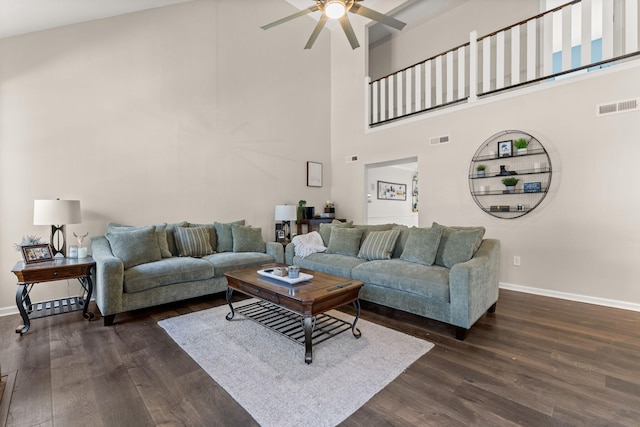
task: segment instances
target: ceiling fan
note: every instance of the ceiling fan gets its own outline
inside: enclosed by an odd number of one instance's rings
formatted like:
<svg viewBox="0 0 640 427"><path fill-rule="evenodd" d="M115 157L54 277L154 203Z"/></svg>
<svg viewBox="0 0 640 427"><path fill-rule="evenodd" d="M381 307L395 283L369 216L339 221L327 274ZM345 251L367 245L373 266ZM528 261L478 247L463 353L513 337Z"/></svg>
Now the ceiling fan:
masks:
<svg viewBox="0 0 640 427"><path fill-rule="evenodd" d="M322 14L304 49L310 49L315 42L321 31L329 19L337 19L342 27L351 46L354 49L359 48L359 44L347 15L347 11L376 21L401 31L406 24L392 17L368 8L359 4L362 0L313 0L315 5L261 27L262 29L266 30L294 19L316 11L321 11Z"/></svg>

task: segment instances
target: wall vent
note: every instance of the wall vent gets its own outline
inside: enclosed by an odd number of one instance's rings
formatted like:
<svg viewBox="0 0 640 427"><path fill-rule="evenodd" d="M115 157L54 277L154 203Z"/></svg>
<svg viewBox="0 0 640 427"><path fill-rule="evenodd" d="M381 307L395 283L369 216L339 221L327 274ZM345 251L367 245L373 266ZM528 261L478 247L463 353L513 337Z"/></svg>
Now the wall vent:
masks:
<svg viewBox="0 0 640 427"><path fill-rule="evenodd" d="M626 112L636 111L640 110L640 98L635 98L637 99L633 99L603 104L597 105L596 115L601 116L619 113Z"/></svg>
<svg viewBox="0 0 640 427"><path fill-rule="evenodd" d="M438 145L448 143L450 142L450 136L447 135L443 136L431 137L429 141L429 145L434 146L434 145Z"/></svg>
<svg viewBox="0 0 640 427"><path fill-rule="evenodd" d="M345 162L348 163L352 163L358 161L358 155L349 155L345 157Z"/></svg>

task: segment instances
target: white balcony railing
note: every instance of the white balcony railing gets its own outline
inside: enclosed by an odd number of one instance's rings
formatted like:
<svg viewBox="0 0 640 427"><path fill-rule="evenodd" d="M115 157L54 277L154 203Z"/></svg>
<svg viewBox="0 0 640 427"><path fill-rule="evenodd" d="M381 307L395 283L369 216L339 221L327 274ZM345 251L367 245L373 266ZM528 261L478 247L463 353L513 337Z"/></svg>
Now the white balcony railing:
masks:
<svg viewBox="0 0 640 427"><path fill-rule="evenodd" d="M456 104L474 102L479 98L537 83L547 83L571 74L591 71L640 55L638 48L638 0L576 0L480 38L472 31L468 43L369 83L369 124L373 126Z"/></svg>

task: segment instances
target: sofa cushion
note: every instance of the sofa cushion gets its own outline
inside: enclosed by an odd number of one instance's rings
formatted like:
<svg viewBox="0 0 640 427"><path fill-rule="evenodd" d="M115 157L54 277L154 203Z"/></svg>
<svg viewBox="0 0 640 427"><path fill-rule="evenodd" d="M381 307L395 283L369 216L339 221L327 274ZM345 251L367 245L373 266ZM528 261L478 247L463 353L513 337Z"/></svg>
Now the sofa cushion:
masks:
<svg viewBox="0 0 640 427"><path fill-rule="evenodd" d="M158 287L180 283L202 280L206 280L214 277L215 271L213 265L201 259L187 257L183 258L173 257L174 258L164 259L158 261L138 265L126 270L124 276L124 291L127 293L134 293Z"/></svg>
<svg viewBox="0 0 640 427"><path fill-rule="evenodd" d="M429 266L434 263L443 231L441 228L416 228L410 230L409 235L404 246L400 259L405 261L417 263Z"/></svg>
<svg viewBox="0 0 640 427"><path fill-rule="evenodd" d="M396 242L392 258L400 258L401 255L404 249L404 246L409 236L411 230L417 227L412 227L410 228L404 225L395 225L392 229L399 232L399 236Z"/></svg>
<svg viewBox="0 0 640 427"><path fill-rule="evenodd" d="M207 255L212 254L214 251L210 244L210 237L208 229L205 227L176 227L174 233L177 249L178 247L179 256L184 257L201 257Z"/></svg>
<svg viewBox="0 0 640 427"><path fill-rule="evenodd" d="M263 239L261 228L255 228L239 225L232 225L233 252L266 252L266 244Z"/></svg>
<svg viewBox="0 0 640 427"><path fill-rule="evenodd" d="M444 266L449 268L459 262L464 262L471 259L480 246L485 232L485 227L468 227L460 226L450 227L444 226L434 222L431 228L442 228L443 232L435 262L436 265ZM449 238L453 233L458 231L472 231L476 233L464 233L458 236L449 243ZM445 250L447 254L447 259L445 262Z"/></svg>
<svg viewBox="0 0 640 427"><path fill-rule="evenodd" d="M106 237L110 244L113 254L123 262L125 269L141 264L160 260L162 257L158 242L155 226L149 226L129 231L113 232L107 232Z"/></svg>
<svg viewBox="0 0 640 427"><path fill-rule="evenodd" d="M213 248L218 252L233 252L233 246L232 225L245 225L245 220L239 220L229 223L224 223L214 222L214 226L216 231L217 239L217 248Z"/></svg>
<svg viewBox="0 0 640 427"><path fill-rule="evenodd" d="M167 234L167 223L160 224L154 224L158 240L158 244L163 258L167 258L173 256L173 255L169 249ZM107 226L107 232L115 232L130 231L147 227L149 226L131 226L115 223L110 222Z"/></svg>
<svg viewBox="0 0 640 427"><path fill-rule="evenodd" d="M393 252L398 237L400 233L395 230L389 230L385 231L370 231L364 239L360 247L357 257L366 260L373 260L390 259Z"/></svg>
<svg viewBox="0 0 640 427"><path fill-rule="evenodd" d="M321 236L325 247L327 247L330 241L331 232L333 228L349 228L353 227L353 221L345 222L345 223L335 220L328 224L321 223L319 227L319 233Z"/></svg>
<svg viewBox="0 0 640 427"><path fill-rule="evenodd" d="M214 252L217 250L217 234L213 223L211 224L203 224L189 223L189 227L205 227L209 231L210 243L211 247Z"/></svg>
<svg viewBox="0 0 640 427"><path fill-rule="evenodd" d="M319 253L315 253L302 258L294 255L293 263L303 268L310 269L316 271L335 275L347 278L351 278L351 270L355 267L368 261L355 257L335 254Z"/></svg>
<svg viewBox="0 0 640 427"><path fill-rule="evenodd" d="M439 300L448 303L450 299L449 284L449 276L450 270L444 267L424 265L397 259L379 260L366 262L353 268L352 273L353 279L362 281L365 285L370 284L406 292L420 296Z"/></svg>
<svg viewBox="0 0 640 427"><path fill-rule="evenodd" d="M222 253L217 253L203 257L202 259L214 265L216 277L222 276L224 273L235 269L254 266L260 266L264 264L271 263L275 261L273 257L265 253L253 252L241 252L237 253L233 252L226 252Z"/></svg>
<svg viewBox="0 0 640 427"><path fill-rule="evenodd" d="M355 228L335 228L331 231L331 235L326 253L344 255L356 257L359 251L360 243L363 231L364 230Z"/></svg>

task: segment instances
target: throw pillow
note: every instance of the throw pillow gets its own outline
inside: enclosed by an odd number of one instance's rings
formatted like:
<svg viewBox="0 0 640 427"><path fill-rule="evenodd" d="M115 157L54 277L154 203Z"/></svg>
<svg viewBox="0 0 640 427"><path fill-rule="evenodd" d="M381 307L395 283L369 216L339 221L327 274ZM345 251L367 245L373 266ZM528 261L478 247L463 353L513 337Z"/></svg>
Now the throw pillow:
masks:
<svg viewBox="0 0 640 427"><path fill-rule="evenodd" d="M167 223L163 223L161 224L156 224L155 227L158 240L159 247L161 252L162 258L168 258L172 257L172 253L169 249L167 232L166 231L167 227ZM115 232L130 231L138 229L142 229L149 226L131 226L109 222L107 226L107 232Z"/></svg>
<svg viewBox="0 0 640 427"><path fill-rule="evenodd" d="M377 260L390 259L400 232L395 230L390 230L386 231L369 231L364 239L357 256L359 258L367 260Z"/></svg>
<svg viewBox="0 0 640 427"><path fill-rule="evenodd" d="M335 227L332 231L328 247L326 253L344 255L356 257L359 251L360 241L364 230L355 228L347 228Z"/></svg>
<svg viewBox="0 0 640 427"><path fill-rule="evenodd" d="M157 261L162 259L162 255L159 246L155 226L148 226L133 230L116 232L107 232L105 235L110 244L113 254L123 262L125 269L141 264Z"/></svg>
<svg viewBox="0 0 640 427"><path fill-rule="evenodd" d="M449 262L445 263L444 258L444 254L448 244L449 238L455 231L472 231L477 232L474 234L469 234L458 237L454 243L457 245L463 244L460 240L464 237L470 240L464 243L472 244L473 251L469 259L473 256L481 244L485 231L485 227L464 227L460 226L450 227L444 226L434 222L431 228L439 228L443 230L442 236L436 257L435 264L438 265L447 267L447 266L453 258L450 258ZM464 249L457 247L453 247L449 249L450 257L453 252L464 251Z"/></svg>
<svg viewBox="0 0 640 427"><path fill-rule="evenodd" d="M443 263L445 267L450 268L454 266L455 264L468 261L472 258L476 250L476 241L481 234L481 230L456 230L449 235L443 251Z"/></svg>
<svg viewBox="0 0 640 427"><path fill-rule="evenodd" d="M233 252L233 246L232 225L245 225L245 220L239 220L229 223L224 223L214 222L214 226L216 231L217 239L217 245L216 252Z"/></svg>
<svg viewBox="0 0 640 427"><path fill-rule="evenodd" d="M319 227L319 232L322 238L325 247L327 247L330 241L331 232L334 227L343 228L351 228L353 225L353 221L343 223L335 219L332 223L328 224L321 223Z"/></svg>
<svg viewBox="0 0 640 427"><path fill-rule="evenodd" d="M357 228L362 228L363 230L362 242L364 242L366 239L369 233L376 231L383 231L392 230L394 226L394 224L387 223L387 224L365 225L355 225L352 227Z"/></svg>
<svg viewBox="0 0 640 427"><path fill-rule="evenodd" d="M247 226L237 225L232 225L233 248L233 252L257 252L266 253L266 244L263 239L261 228L255 228Z"/></svg>
<svg viewBox="0 0 640 427"><path fill-rule="evenodd" d="M183 227L176 227L174 233L177 249L178 247L179 256L200 257L214 253L214 252L210 244L210 238L208 229L205 227L191 227L187 228Z"/></svg>
<svg viewBox="0 0 640 427"><path fill-rule="evenodd" d="M443 231L441 228L413 228L410 231L400 258L405 261L416 263L429 266L434 263Z"/></svg>
<svg viewBox="0 0 640 427"><path fill-rule="evenodd" d="M214 224L197 224L191 223L190 222L189 227L206 227L209 232L211 248L215 251L217 250L217 234L215 229Z"/></svg>

